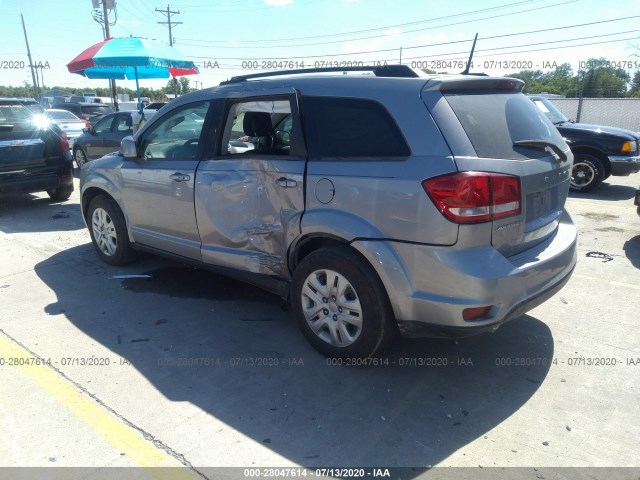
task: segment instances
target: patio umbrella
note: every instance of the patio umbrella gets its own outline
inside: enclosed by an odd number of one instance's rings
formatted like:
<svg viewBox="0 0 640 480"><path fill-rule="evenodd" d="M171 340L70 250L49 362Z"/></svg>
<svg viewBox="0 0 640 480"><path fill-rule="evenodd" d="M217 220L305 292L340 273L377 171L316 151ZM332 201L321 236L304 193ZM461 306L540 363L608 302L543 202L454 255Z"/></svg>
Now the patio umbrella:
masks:
<svg viewBox="0 0 640 480"><path fill-rule="evenodd" d="M139 107L140 99L139 79L153 79L174 77L194 74L198 74L199 70L193 62L189 60L171 46L156 40L136 37L122 37L118 38L108 38L86 49L72 60L67 66L69 72L78 74L91 79L135 79Z"/></svg>

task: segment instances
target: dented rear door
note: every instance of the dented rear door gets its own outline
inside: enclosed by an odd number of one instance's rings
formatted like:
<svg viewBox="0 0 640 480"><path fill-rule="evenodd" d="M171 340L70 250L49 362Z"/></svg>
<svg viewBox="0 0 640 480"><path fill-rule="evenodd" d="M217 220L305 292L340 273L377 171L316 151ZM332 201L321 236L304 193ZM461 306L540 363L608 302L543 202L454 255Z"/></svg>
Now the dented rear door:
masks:
<svg viewBox="0 0 640 480"><path fill-rule="evenodd" d="M225 267L286 278L288 274L285 258L288 246L300 231L300 219L304 209L304 173L306 158L298 112L298 100L294 88L261 90L259 94L245 92L227 100L217 134L218 141L211 158L203 160L198 168L196 187L196 213L202 244L202 257L205 262ZM272 117L271 139L252 137L253 142L237 140L245 135L242 123L244 114L251 110L267 113ZM262 148L268 143L272 145L268 148Z"/></svg>

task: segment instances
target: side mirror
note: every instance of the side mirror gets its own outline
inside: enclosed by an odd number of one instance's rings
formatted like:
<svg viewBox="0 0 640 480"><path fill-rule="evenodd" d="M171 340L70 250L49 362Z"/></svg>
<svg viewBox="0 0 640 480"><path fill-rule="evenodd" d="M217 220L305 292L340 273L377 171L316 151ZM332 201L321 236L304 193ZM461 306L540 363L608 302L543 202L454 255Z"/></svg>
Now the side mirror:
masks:
<svg viewBox="0 0 640 480"><path fill-rule="evenodd" d="M137 148L135 140L132 136L127 136L122 139L120 151L125 158L129 159L133 159L137 158Z"/></svg>

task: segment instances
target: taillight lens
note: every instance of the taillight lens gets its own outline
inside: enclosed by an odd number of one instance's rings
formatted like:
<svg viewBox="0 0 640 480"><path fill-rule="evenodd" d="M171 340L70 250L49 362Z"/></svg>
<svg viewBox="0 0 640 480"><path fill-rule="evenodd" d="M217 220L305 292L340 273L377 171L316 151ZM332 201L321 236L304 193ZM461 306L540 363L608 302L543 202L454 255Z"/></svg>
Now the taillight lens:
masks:
<svg viewBox="0 0 640 480"><path fill-rule="evenodd" d="M60 136L60 140L61 148L63 153L69 150L69 144L67 135L63 132L61 132Z"/></svg>
<svg viewBox="0 0 640 480"><path fill-rule="evenodd" d="M440 212L448 219L455 223L479 223L517 215L521 213L521 189L519 177L507 175L483 172L459 172L429 179L422 182L423 187Z"/></svg>

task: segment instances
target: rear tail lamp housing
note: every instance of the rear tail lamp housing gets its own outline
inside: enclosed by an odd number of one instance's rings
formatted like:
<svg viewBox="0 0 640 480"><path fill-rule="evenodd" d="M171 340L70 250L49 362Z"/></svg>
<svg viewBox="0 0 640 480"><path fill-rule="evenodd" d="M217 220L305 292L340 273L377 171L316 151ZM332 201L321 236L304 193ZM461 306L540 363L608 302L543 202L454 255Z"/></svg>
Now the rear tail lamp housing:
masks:
<svg viewBox="0 0 640 480"><path fill-rule="evenodd" d="M458 172L424 180L422 184L424 189L439 211L451 222L462 224L486 222L521 214L521 187L520 178L516 176L484 172Z"/></svg>

